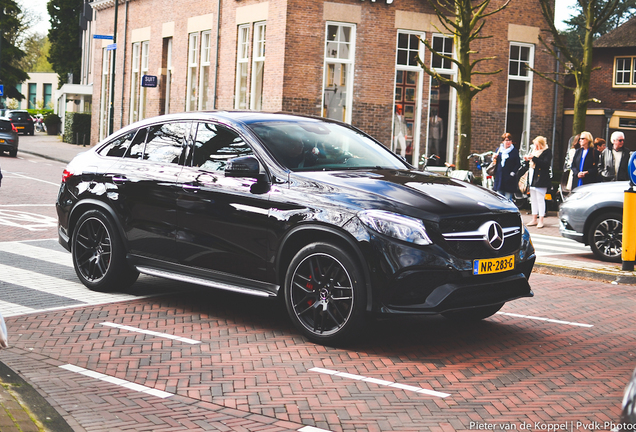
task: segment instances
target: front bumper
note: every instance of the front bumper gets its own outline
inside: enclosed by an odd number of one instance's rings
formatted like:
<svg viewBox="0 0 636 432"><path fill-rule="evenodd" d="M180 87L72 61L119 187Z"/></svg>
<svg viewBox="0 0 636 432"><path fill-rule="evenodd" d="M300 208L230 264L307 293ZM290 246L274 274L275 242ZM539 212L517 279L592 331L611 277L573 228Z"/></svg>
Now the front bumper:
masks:
<svg viewBox="0 0 636 432"><path fill-rule="evenodd" d="M524 297L530 297L534 295L528 282L536 258L527 229L522 237L521 246L513 253L515 265L512 270L499 273L480 275L473 275L473 260L455 257L438 245L418 246L396 240L367 231L368 238L360 243L363 248L363 255L366 259L367 273L371 281L372 311L381 314L437 314L449 311L493 305Z"/></svg>

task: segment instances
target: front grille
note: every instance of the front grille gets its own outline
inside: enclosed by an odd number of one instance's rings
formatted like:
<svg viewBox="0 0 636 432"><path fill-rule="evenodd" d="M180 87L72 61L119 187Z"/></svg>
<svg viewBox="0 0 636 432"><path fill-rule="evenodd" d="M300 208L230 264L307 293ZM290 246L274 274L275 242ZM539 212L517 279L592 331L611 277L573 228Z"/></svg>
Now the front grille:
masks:
<svg viewBox="0 0 636 432"><path fill-rule="evenodd" d="M488 258L492 258L509 255L514 253L520 248L522 237L522 227L521 218L518 213L505 213L497 214L477 215L443 219L439 222L439 227L442 234L455 234L472 232L476 231L484 224L489 221L495 221L505 230L508 228L517 228L516 233L505 238L503 245L499 250L495 250L482 240L454 240L449 237L444 240L444 247L451 253L456 256L467 259Z"/></svg>

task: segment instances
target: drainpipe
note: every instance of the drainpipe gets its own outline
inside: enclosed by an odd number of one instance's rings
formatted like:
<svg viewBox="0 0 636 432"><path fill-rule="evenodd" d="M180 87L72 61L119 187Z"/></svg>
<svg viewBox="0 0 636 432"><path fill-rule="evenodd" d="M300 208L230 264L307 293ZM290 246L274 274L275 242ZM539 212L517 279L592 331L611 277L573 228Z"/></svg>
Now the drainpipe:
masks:
<svg viewBox="0 0 636 432"><path fill-rule="evenodd" d="M111 69L110 95L109 108L109 120L108 135L113 134L114 122L114 100L115 84L114 86L116 68L115 68L117 53L116 43L117 41L117 30L118 8L118 4L119 0L115 0L114 22L113 39L113 45L116 47L113 51Z"/></svg>
<svg viewBox="0 0 636 432"><path fill-rule="evenodd" d="M120 126L120 130L123 126L124 103L125 73L126 69L125 65L127 45L127 30L128 20L129 0L126 0L125 13L124 33L123 54L122 77L122 90L121 105Z"/></svg>
<svg viewBox="0 0 636 432"><path fill-rule="evenodd" d="M217 109L217 99L218 79L219 57L220 30L221 27L220 22L221 4L221 0L217 0L218 7L217 12L217 29L215 61L214 85L213 87L214 91L213 98L213 109Z"/></svg>
<svg viewBox="0 0 636 432"><path fill-rule="evenodd" d="M555 155L556 155L555 141L556 139L556 127L558 108L558 95L559 85L555 83L554 86L555 86L553 110L553 116L552 139L552 145L555 150L551 162L551 167L553 167ZM555 80L559 82L559 77L558 72L559 74L560 58L560 52L557 47L556 71L555 76Z"/></svg>

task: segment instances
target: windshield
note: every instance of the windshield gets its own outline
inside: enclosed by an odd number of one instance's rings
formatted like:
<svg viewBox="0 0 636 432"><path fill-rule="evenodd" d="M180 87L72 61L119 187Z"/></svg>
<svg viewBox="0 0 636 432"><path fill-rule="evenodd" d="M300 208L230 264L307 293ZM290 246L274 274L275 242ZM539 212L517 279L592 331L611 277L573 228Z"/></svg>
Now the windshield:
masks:
<svg viewBox="0 0 636 432"><path fill-rule="evenodd" d="M293 171L335 170L372 168L377 169L408 169L408 165L391 152L362 133L337 124L307 120L290 120L288 121L270 121L250 124L249 126L281 164Z"/></svg>

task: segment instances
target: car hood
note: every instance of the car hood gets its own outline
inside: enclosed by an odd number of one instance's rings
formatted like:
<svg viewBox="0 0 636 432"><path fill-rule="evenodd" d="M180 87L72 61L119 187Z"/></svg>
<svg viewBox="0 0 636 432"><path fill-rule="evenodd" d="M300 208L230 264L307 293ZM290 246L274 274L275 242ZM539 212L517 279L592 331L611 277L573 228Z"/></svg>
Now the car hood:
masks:
<svg viewBox="0 0 636 432"><path fill-rule="evenodd" d="M360 209L381 209L430 220L438 220L444 216L507 212L518 212L517 208L508 200L495 192L461 181L435 174L412 170L371 170L367 171L330 171L296 173L298 179L305 183L305 187L318 189L328 193L340 202Z"/></svg>

